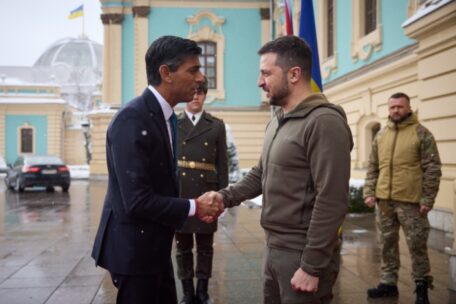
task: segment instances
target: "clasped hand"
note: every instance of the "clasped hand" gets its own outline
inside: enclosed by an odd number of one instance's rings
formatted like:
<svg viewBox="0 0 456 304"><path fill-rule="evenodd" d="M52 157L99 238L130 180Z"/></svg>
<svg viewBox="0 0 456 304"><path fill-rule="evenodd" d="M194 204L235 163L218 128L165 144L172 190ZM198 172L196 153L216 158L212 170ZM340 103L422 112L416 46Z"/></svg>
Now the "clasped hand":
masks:
<svg viewBox="0 0 456 304"><path fill-rule="evenodd" d="M305 271L300 268L298 268L296 272L294 274L290 282L294 290L304 292L311 292L316 293L318 290L319 281L319 277L316 277L306 273Z"/></svg>
<svg viewBox="0 0 456 304"><path fill-rule="evenodd" d="M201 220L207 223L210 223L216 220L224 210L223 198L221 194L217 192L211 191L212 192L207 192L202 195L196 200L197 208L197 212L196 216Z"/></svg>

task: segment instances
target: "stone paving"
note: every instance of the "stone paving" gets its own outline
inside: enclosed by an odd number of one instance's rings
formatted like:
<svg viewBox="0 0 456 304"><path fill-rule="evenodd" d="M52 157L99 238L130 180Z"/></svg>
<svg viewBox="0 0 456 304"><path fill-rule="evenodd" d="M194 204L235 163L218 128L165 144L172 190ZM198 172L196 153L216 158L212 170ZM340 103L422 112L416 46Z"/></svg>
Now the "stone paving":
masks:
<svg viewBox="0 0 456 304"><path fill-rule="evenodd" d="M116 291L105 271L95 267L90 253L101 210L107 182L99 181L74 181L68 195L58 190L50 194L42 190L28 190L22 194L6 191L0 177L0 304L52 303L81 304L89 303L96 304L115 303ZM261 303L261 273L264 244L264 234L259 224L260 209L244 205L228 211L219 223L219 230L216 235L213 277L210 282L210 293L216 303L223 304ZM400 295L397 299L367 300L366 289L377 284L379 278L380 256L372 214L348 215L345 226L341 271L334 289L335 297L333 303L346 304L369 303L414 303L414 285L410 278L410 260L403 236L400 245L402 266L400 272L399 290ZM435 278L435 289L429 292L431 303L456 303L456 294L448 289L448 257L442 250L453 242L441 232L433 230L429 241L432 272ZM177 284L178 296L182 294L180 284Z"/></svg>

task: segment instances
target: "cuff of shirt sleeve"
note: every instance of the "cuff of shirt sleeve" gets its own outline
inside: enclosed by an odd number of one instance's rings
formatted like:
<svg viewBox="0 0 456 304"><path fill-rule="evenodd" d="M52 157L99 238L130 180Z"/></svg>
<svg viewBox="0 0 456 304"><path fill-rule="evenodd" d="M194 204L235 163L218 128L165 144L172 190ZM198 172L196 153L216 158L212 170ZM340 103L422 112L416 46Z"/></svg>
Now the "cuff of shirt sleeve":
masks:
<svg viewBox="0 0 456 304"><path fill-rule="evenodd" d="M423 198L421 198L419 203L420 205L430 207L428 208L433 208L434 202L431 200Z"/></svg>
<svg viewBox="0 0 456 304"><path fill-rule="evenodd" d="M227 192L223 190L219 190L218 193L220 193L222 196L225 209L226 208L233 207L233 205L232 205L230 197L229 197Z"/></svg>
<svg viewBox="0 0 456 304"><path fill-rule="evenodd" d="M190 199L189 201L190 203L190 207L188 216L190 217L195 216L196 210L196 204L194 199Z"/></svg>
<svg viewBox="0 0 456 304"><path fill-rule="evenodd" d="M312 268L307 266L308 265L303 265L301 262L300 268L306 273L312 276L316 277L320 277L321 275L321 271L316 271L316 270Z"/></svg>

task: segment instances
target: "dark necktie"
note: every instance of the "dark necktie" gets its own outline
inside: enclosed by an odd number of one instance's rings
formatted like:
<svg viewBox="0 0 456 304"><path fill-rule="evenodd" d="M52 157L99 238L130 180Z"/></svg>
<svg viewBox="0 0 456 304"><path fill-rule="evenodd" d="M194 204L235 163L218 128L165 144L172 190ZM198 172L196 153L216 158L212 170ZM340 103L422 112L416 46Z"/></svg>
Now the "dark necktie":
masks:
<svg viewBox="0 0 456 304"><path fill-rule="evenodd" d="M175 167L177 163L177 120L176 114L173 112L169 119L170 120L172 139L173 157L173 163Z"/></svg>
<svg viewBox="0 0 456 304"><path fill-rule="evenodd" d="M192 115L192 120L194 123L196 118L195 115Z"/></svg>

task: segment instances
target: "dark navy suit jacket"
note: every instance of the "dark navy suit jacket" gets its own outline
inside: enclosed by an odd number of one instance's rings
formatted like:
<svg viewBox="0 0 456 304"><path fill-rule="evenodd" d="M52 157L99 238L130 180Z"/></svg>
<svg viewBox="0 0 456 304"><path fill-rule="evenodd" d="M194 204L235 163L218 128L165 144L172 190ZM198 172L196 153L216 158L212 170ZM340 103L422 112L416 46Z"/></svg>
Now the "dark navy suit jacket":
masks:
<svg viewBox="0 0 456 304"><path fill-rule="evenodd" d="M109 176L109 183L99 226L92 253L96 264L114 273L129 275L143 275L156 274L168 268L170 262L172 242L175 229L181 227L188 216L190 205L187 199L179 199L174 165L167 127L162 110L156 98L150 90L146 89L141 96L137 97L131 101L115 115L109 126L107 133L106 151Z"/></svg>

